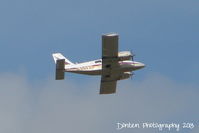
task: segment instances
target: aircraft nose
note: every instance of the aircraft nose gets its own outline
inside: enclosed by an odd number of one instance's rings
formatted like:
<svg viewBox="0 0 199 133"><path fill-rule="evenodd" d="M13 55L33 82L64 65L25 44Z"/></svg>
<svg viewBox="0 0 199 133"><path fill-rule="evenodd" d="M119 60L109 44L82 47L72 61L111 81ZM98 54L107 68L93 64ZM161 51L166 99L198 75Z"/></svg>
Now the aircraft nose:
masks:
<svg viewBox="0 0 199 133"><path fill-rule="evenodd" d="M144 63L140 63L140 67L143 68L145 67L145 64Z"/></svg>
<svg viewBox="0 0 199 133"><path fill-rule="evenodd" d="M139 69L146 67L145 66L145 64L140 62L138 62L137 67Z"/></svg>

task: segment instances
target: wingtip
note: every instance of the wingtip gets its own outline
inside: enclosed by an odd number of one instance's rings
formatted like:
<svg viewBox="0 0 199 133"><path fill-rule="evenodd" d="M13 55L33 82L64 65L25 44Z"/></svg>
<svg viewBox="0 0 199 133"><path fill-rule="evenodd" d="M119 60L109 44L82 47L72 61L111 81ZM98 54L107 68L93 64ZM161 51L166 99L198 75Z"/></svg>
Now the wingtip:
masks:
<svg viewBox="0 0 199 133"><path fill-rule="evenodd" d="M110 32L112 33L108 33L101 35L104 36L112 37L115 36L119 36L119 34L118 33Z"/></svg>

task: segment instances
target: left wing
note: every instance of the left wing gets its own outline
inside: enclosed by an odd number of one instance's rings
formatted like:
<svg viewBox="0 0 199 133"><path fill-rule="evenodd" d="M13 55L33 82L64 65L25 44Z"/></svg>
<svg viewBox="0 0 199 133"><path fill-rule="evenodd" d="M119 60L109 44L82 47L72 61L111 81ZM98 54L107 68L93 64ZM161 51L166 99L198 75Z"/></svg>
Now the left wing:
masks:
<svg viewBox="0 0 199 133"><path fill-rule="evenodd" d="M105 81L101 80L100 90L100 94L109 94L117 92L116 91L116 89L117 81Z"/></svg>
<svg viewBox="0 0 199 133"><path fill-rule="evenodd" d="M119 71L118 54L118 35L116 34L107 34L102 36L102 73L100 89L100 94L109 94L114 93L116 92L116 88L117 80L119 75Z"/></svg>

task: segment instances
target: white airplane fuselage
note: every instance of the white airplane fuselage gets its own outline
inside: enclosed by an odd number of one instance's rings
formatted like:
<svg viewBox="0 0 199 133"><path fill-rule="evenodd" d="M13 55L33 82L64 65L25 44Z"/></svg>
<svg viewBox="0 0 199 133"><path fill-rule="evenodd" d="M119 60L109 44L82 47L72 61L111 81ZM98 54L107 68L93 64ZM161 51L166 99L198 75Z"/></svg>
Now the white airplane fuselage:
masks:
<svg viewBox="0 0 199 133"><path fill-rule="evenodd" d="M64 80L65 76L65 72L69 72L73 73L89 75L99 75L101 76L100 89L99 94L111 94L116 93L116 89L117 83L118 80L122 80L130 78L134 74L131 72L142 68L146 65L140 62L134 61L133 60L134 55L132 52L128 51L119 51L118 43L119 39L119 35L116 33L109 33L107 34L103 34L102 37L102 53L101 57L102 59L95 60L81 63L74 63L69 60L60 53L53 53L52 55L56 65L55 74L55 79L58 80Z"/></svg>
<svg viewBox="0 0 199 133"><path fill-rule="evenodd" d="M102 73L102 60L100 59L98 60L97 60L86 62L70 65L65 65L65 72L69 72L74 73L90 75L101 75ZM119 61L119 67L117 68L119 73L120 71L121 73L125 72L129 72L137 70L142 68L146 66L143 63L129 60L124 60L126 61Z"/></svg>

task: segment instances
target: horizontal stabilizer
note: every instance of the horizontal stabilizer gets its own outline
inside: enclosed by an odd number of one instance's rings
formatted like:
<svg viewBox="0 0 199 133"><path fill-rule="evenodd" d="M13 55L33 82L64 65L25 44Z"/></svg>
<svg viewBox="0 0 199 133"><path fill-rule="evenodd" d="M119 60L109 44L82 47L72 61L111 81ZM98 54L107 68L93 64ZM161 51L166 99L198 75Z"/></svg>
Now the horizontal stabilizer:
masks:
<svg viewBox="0 0 199 133"><path fill-rule="evenodd" d="M56 80L63 80L65 76L64 71L65 73L64 69L65 71L65 59L58 59L60 60L56 60Z"/></svg>

